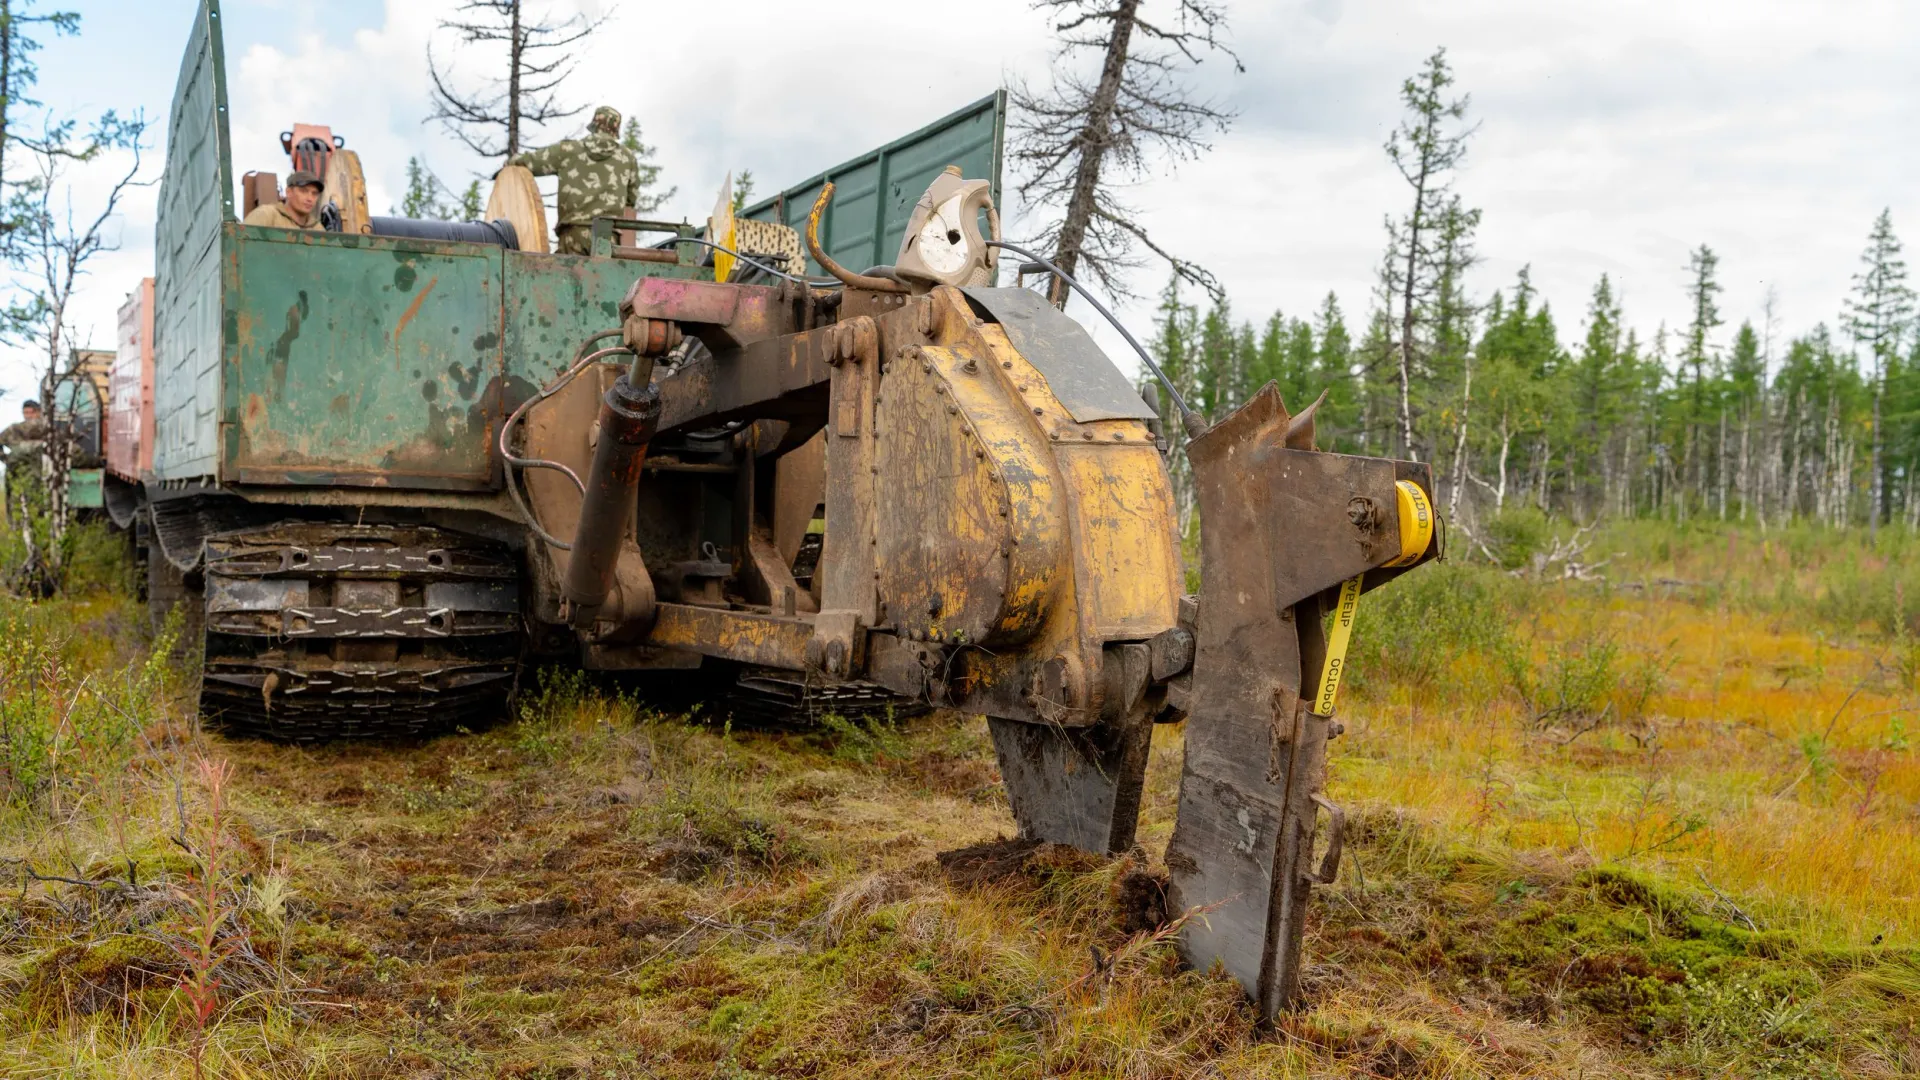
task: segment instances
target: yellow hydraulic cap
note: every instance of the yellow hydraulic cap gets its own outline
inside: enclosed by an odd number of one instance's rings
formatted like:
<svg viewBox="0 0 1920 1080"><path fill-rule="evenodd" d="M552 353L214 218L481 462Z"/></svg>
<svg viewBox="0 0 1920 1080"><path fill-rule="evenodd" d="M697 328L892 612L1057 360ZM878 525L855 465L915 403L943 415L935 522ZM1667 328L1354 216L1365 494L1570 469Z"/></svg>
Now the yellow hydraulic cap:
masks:
<svg viewBox="0 0 1920 1080"><path fill-rule="evenodd" d="M1383 565L1390 567L1408 566L1419 560L1430 547L1434 532L1434 512L1426 492L1413 481L1401 480L1396 482L1401 548L1401 556Z"/></svg>

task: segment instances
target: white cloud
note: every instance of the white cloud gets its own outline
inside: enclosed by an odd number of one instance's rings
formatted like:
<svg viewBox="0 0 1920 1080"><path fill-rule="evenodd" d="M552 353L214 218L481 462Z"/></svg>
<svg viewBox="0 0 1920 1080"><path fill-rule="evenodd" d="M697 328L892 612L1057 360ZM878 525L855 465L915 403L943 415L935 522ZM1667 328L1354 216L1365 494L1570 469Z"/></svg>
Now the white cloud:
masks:
<svg viewBox="0 0 1920 1080"><path fill-rule="evenodd" d="M1756 316L1766 288L1778 288L1785 328L1797 332L1837 312L1872 218L1885 205L1911 241L1920 241L1920 146L1907 137L1920 122L1920 12L1899 0L1551 3L1520 0L1273 0L1233 4L1233 36L1247 73L1210 60L1195 86L1238 109L1237 125L1202 160L1159 172L1127 196L1162 243L1216 271L1244 317L1305 313L1333 288L1356 323L1363 315L1382 241L1381 221L1406 200L1379 147L1398 115L1397 86L1435 46L1445 44L1480 126L1457 184L1465 200L1484 209L1477 290L1504 286L1527 263L1571 339L1597 275L1612 273L1641 332L1683 320L1686 252L1703 241L1721 252L1729 323ZM1045 18L1020 0L980 0L963 8L873 0L802 7L762 0L716 5L614 5L591 0L554 11L614 9L606 30L580 51L569 100L611 104L639 117L678 196L666 211L700 218L727 170L750 167L766 190L850 157L978 97L1011 76L1044 78L1050 62ZM383 7L267 10L263 0L232 0L226 18L235 168L287 169L276 136L295 120L327 123L362 155L376 213L399 201L407 157L418 154L455 187L483 167L424 117L427 113L426 41L453 0L387 0ZM171 97L185 5L128 4L88 16L102 40L128 41L128 19L155 58L129 50L114 83L65 68L73 84L109 85L160 117ZM75 317L105 344L119 300L151 263L151 191L128 201L124 252L101 258ZM0 356L5 387L21 387L18 351ZM1134 279L1140 292L1157 292L1164 274L1151 266ZM92 169L75 186L82 203L100 190ZM1123 312L1144 330L1151 301ZM338 18L357 9L362 27L344 31Z"/></svg>

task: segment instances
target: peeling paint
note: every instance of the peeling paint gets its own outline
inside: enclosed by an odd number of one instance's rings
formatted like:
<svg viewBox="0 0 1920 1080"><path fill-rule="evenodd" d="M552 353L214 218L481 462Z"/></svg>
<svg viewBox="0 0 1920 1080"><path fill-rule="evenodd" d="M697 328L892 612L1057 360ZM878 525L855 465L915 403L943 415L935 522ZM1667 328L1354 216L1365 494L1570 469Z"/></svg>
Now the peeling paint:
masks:
<svg viewBox="0 0 1920 1080"><path fill-rule="evenodd" d="M400 337L418 313L427 296L432 293L440 278L436 275L429 280L400 317L393 332L393 338L397 349Z"/></svg>
<svg viewBox="0 0 1920 1080"><path fill-rule="evenodd" d="M586 336L618 325L618 304L637 278L661 268L607 259L554 261L493 248L377 237L284 237L236 227L229 240L231 270L222 290L220 414L234 426L222 441L221 475L247 483L366 487L386 471L392 485L441 491L498 489L499 475L493 440L505 415L565 366Z"/></svg>

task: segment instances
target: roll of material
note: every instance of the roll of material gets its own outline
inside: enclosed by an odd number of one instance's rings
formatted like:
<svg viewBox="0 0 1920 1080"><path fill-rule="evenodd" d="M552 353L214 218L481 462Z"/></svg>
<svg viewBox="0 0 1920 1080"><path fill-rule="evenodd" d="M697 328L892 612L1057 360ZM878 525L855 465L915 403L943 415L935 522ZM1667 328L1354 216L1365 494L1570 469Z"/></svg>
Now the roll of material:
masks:
<svg viewBox="0 0 1920 1080"><path fill-rule="evenodd" d="M552 253L552 247L543 200L535 179L525 166L506 165L497 172L483 216L488 221L505 220L512 223L522 251L537 253Z"/></svg>
<svg viewBox="0 0 1920 1080"><path fill-rule="evenodd" d="M518 238L512 223L503 219L485 222L460 222L375 216L370 219L371 231L374 235L484 244L518 250Z"/></svg>

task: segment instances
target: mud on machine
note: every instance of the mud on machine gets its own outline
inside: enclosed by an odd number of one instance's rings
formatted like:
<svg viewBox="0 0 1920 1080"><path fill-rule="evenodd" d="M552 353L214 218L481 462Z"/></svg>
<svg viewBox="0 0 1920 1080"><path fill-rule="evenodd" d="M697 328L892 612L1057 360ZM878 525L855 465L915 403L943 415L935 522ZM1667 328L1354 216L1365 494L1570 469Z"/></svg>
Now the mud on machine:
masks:
<svg viewBox="0 0 1920 1080"><path fill-rule="evenodd" d="M548 656L603 670L722 669L747 707L931 705L985 715L1021 834L1105 854L1132 847L1154 725L1187 721L1178 821L1167 852L1173 910L1208 909L1183 927L1181 950L1197 966L1222 962L1269 1016L1296 997L1306 892L1337 869L1344 817L1324 795L1326 741L1340 730L1331 703L1358 594L1437 556L1426 465L1316 451L1312 407L1291 414L1272 385L1210 427L1178 402L1201 522L1202 591L1187 597L1157 411L1082 328L1029 289L995 287L1002 242L993 209L1005 101L998 94L707 228L604 217L584 258L521 250L518 240L248 228L233 215L217 3L204 0L175 95L158 230L153 461L136 499L153 537L152 595L159 606L186 599L206 640L203 716L223 730L297 740L440 731L496 712L526 666Z"/></svg>

